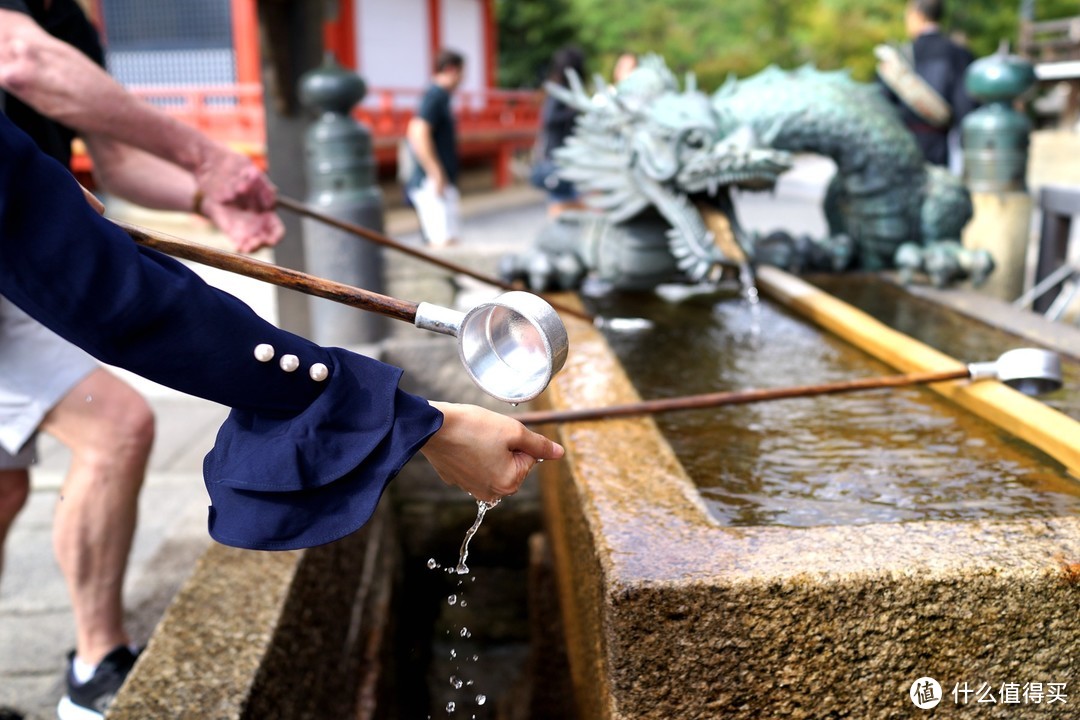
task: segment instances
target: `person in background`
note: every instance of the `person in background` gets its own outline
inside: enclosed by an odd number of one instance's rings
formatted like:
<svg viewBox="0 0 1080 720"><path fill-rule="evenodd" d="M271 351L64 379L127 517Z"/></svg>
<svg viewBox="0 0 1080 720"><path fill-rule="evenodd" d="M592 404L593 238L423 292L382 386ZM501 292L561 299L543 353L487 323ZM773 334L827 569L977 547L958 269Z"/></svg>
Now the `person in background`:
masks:
<svg viewBox="0 0 1080 720"><path fill-rule="evenodd" d="M955 136L964 117L977 107L974 101L967 93L963 83L966 69L974 60L972 53L943 33L940 24L944 14L944 0L910 0L905 7L905 27L912 44L904 52L916 75L937 94L946 107L942 118L929 118L915 110L891 88L886 85L887 95L899 108L902 121L912 131L927 162L948 167L950 163L950 132Z"/></svg>
<svg viewBox="0 0 1080 720"><path fill-rule="evenodd" d="M91 356L41 325L5 296L0 296L0 558L7 532L29 495L29 468L34 459L36 431L49 432L73 451L54 519L54 550L71 599L77 646L69 656L64 695L57 710L61 720L98 718L134 663L137 652L123 623L122 589L137 518L137 501L154 435L154 420L149 405L135 390L96 363ZM273 185L249 160L134 98L104 72L102 49L95 30L74 0L0 0L0 108L46 152L67 167L76 134L84 141L93 162L96 181L105 191L150 208L196 212L206 216L225 232L238 250L247 251L278 242L284 230L272 209L277 195ZM79 258L80 238L75 236L65 254Z"/></svg>
<svg viewBox="0 0 1080 720"><path fill-rule="evenodd" d="M554 151L563 145L573 131L578 112L549 93L545 97L540 116L540 130L534 148L534 161L530 180L533 185L546 191L548 198L548 216L554 218L568 210L585 207L573 183L559 177L553 155ZM577 46L568 46L557 50L553 56L547 81L564 87L568 87L567 72L572 70L580 79L584 79L584 53Z"/></svg>
<svg viewBox="0 0 1080 720"><path fill-rule="evenodd" d="M638 59L635 53L624 52L617 57L613 70L613 84L618 84L637 68L638 64Z"/></svg>
<svg viewBox="0 0 1080 720"><path fill-rule="evenodd" d="M409 200L417 212L425 241L432 246L445 246L457 242L460 232L460 196L457 186L459 175L459 162L455 119L451 107L451 96L463 80L464 58L455 51L444 49L436 56L433 80L422 97L418 110L407 126L406 137L415 165L405 189Z"/></svg>

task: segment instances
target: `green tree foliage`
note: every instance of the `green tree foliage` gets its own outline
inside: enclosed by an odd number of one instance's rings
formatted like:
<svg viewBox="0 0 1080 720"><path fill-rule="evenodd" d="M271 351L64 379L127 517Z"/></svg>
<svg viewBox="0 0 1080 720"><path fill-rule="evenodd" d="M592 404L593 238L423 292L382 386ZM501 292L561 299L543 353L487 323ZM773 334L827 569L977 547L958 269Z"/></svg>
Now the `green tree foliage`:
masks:
<svg viewBox="0 0 1080 720"><path fill-rule="evenodd" d="M975 56L981 57L995 52L1002 41L1007 41L1010 47L1015 49L1018 41L1019 23L1019 2L1002 2L998 0L954 0L949 7L946 26L964 34ZM1038 0L1034 3L1035 20L1050 20L1059 18L1080 16L1080 4L1075 0Z"/></svg>
<svg viewBox="0 0 1080 720"><path fill-rule="evenodd" d="M496 0L499 56L498 83L501 87L514 88L535 88L541 84L547 71L553 53L560 47L578 41L578 30L571 15L569 0Z"/></svg>
<svg viewBox="0 0 1080 720"><path fill-rule="evenodd" d="M872 78L876 64L873 49L876 45L902 40L904 36L903 1L889 0L819 0L809 5L808 16L802 30L802 41L809 59L822 69L848 68L856 79L866 80Z"/></svg>
<svg viewBox="0 0 1080 720"><path fill-rule="evenodd" d="M732 3L707 0L499 0L501 78L514 79L508 86L535 85L553 50L566 42L576 42L586 50L592 69L609 77L615 59L621 52L658 52L675 72L695 71L703 89L716 88L731 73L745 77L773 63L788 68L809 62L823 69L848 68L857 79L870 79L875 71L874 45L886 42L904 42L904 0L741 0ZM1018 38L1020 0L948 0L944 28L963 37L978 58L994 52L1003 39L1015 48ZM1077 0L1035 0L1036 20L1080 15Z"/></svg>

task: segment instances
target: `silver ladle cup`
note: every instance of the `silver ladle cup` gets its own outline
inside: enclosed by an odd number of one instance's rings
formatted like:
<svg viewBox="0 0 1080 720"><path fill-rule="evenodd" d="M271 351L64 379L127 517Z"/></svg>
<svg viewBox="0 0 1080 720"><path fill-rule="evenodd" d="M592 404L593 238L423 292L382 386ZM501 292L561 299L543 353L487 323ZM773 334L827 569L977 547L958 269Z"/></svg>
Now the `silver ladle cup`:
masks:
<svg viewBox="0 0 1080 720"><path fill-rule="evenodd" d="M1051 392L1060 388L1063 383L1060 357L1055 352L1036 348L1020 348L1005 352L995 361L970 363L967 367L971 380L996 379L1027 395L1033 396Z"/></svg>
<svg viewBox="0 0 1080 720"><path fill-rule="evenodd" d="M457 337L460 360L474 383L482 390L497 399L513 404L526 402L535 398L545 389L554 375L563 367L568 351L568 337L564 324L552 306L536 295L521 291L511 291L476 306L465 313L424 302L418 303L414 323L416 327Z"/></svg>

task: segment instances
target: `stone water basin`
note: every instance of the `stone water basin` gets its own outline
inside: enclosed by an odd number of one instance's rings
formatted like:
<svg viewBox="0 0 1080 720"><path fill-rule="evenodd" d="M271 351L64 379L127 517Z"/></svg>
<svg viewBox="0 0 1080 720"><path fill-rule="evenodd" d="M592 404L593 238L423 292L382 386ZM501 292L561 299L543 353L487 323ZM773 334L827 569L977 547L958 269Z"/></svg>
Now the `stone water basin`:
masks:
<svg viewBox="0 0 1080 720"><path fill-rule="evenodd" d="M996 426L916 388L852 396L773 402L718 411L724 432L700 432L690 414L571 423L550 428L568 448L565 462L544 464L545 519L554 552L576 704L579 718L906 718L921 713L908 696L914 680L935 677L945 696L933 716L950 717L977 710L962 688L994 687L994 695L1028 683L1072 683L1080 637L1074 617L1080 594L1080 524L1071 477L1075 422L1064 416L1042 452L1014 439ZM707 307L705 327L724 351L687 351L677 343L613 338L612 345L631 345L625 370L607 340L592 327L573 321L569 363L547 394L555 409L631 402L642 395L715 390L717 381L759 388L896 372L771 305L762 309L760 345L745 312ZM1025 717L1062 712L1046 702L1019 707L981 704L979 714ZM959 387L946 390L963 407L975 407L1012 391ZM759 352L769 342L770 322L785 329L786 340L769 349L774 375L762 372ZM710 457L703 472L682 459L688 451ZM741 360L722 357L741 342L752 351ZM635 389L640 373L663 381L651 389ZM685 437L660 431L672 423L691 426ZM660 360L637 363L633 355L659 350ZM784 473L795 479L794 488L762 493L777 488ZM818 441L812 462L797 451ZM844 404L848 419L831 417Z"/></svg>

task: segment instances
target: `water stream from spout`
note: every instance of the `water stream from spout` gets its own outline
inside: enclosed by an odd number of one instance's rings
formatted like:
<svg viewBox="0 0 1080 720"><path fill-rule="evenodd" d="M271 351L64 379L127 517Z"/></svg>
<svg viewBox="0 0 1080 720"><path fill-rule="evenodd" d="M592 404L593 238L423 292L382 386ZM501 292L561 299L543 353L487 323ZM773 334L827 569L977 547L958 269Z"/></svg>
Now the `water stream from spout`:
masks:
<svg viewBox="0 0 1080 720"><path fill-rule="evenodd" d="M756 285L753 270L749 263L742 263L739 268L739 281L742 295L750 311L751 321L751 336L757 338L760 334L760 320L761 312L759 295Z"/></svg>

